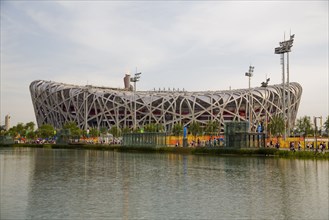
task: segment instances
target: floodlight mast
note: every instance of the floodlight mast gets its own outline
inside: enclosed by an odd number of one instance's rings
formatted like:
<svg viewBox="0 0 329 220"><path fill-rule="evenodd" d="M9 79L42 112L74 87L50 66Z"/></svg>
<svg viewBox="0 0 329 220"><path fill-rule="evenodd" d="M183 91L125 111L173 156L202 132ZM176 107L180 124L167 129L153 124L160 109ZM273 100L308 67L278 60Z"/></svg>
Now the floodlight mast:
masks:
<svg viewBox="0 0 329 220"><path fill-rule="evenodd" d="M254 66L249 66L249 71L245 73L245 76L247 76L249 80L248 89L249 87L248 103L248 109L246 106L246 109L248 112L249 127L249 131L251 131L251 127L252 115L251 108L252 110L252 106L251 89L251 77L253 76ZM246 114L247 116L247 113Z"/></svg>
<svg viewBox="0 0 329 220"><path fill-rule="evenodd" d="M268 128L267 130L268 124L268 118L267 111L268 113L267 101L265 107L264 105L265 111L265 130L267 134L268 130L267 132ZM267 94L267 87L270 80L270 78L266 78L266 82L262 82L261 84L262 85L260 86L265 88L265 98ZM268 100L267 98L266 101Z"/></svg>
<svg viewBox="0 0 329 220"><path fill-rule="evenodd" d="M133 82L134 82L134 88L133 92L134 100L134 113L133 126L134 132L136 129L136 123L137 125L136 120L137 122L136 115L136 99L135 95L136 91L136 82L138 82L140 78L141 72L137 72L137 67L136 70L136 74L135 72L134 77L130 78L130 81Z"/></svg>
<svg viewBox="0 0 329 220"><path fill-rule="evenodd" d="M282 109L284 121L287 118L287 122L284 127L284 140L286 139L287 131L287 125L288 123L288 135L290 135L290 126L291 128L290 121L290 109L289 111L290 105L290 91L288 91L287 110L287 117L286 116L286 100L285 95L286 91L285 86L285 73L284 58L284 54L287 53L287 79L288 89L289 87L289 52L291 52L291 47L293 46L294 36L296 35L292 34L294 35L290 35L290 39L279 43L280 47L276 47L275 50L275 54L279 54L281 55L282 75L283 93L282 98Z"/></svg>

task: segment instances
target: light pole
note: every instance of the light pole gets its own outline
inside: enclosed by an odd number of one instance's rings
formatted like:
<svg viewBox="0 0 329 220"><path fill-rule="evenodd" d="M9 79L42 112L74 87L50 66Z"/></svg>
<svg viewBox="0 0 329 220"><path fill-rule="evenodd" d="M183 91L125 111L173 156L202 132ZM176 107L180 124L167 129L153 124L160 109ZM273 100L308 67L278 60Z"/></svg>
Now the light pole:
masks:
<svg viewBox="0 0 329 220"><path fill-rule="evenodd" d="M282 103L282 107L283 117L285 121L286 119L286 100L285 95L286 91L285 86L285 69L284 58L284 54L287 53L287 81L289 87L289 55L288 53L291 52L291 48L294 40L294 34L292 35L290 35L290 39L279 43L280 47L276 47L275 50L275 54L281 54L282 75L283 92ZM287 129L287 125L288 123L288 135L290 132L290 116L289 112L290 98L290 91L288 91L288 95L287 118L287 122L284 127L284 141L286 138Z"/></svg>
<svg viewBox="0 0 329 220"><path fill-rule="evenodd" d="M249 90L248 103L248 113L249 127L249 131L251 131L251 125L252 117L251 110L252 106L251 89L250 91L251 87L251 78L253 75L254 68L253 66L249 66L249 71L245 73L245 77L246 75L249 79L249 88L248 86ZM247 107L246 105L246 109L247 111Z"/></svg>
<svg viewBox="0 0 329 220"><path fill-rule="evenodd" d="M134 132L136 129L136 99L135 95L136 91L136 82L138 82L141 74L141 72L137 73L137 70L136 73L135 72L134 77L130 78L130 81L133 82L134 82L134 91L133 89L134 93L133 92L134 100L134 117L133 126Z"/></svg>
<svg viewBox="0 0 329 220"><path fill-rule="evenodd" d="M86 132L88 128L88 97L87 92L88 94L88 90L87 86L84 90L84 128Z"/></svg>
<svg viewBox="0 0 329 220"><path fill-rule="evenodd" d="M266 82L262 82L261 84L262 85L260 86L265 88L265 100L268 100L268 98L266 98L267 92L267 87L270 80L270 78L268 78L267 77ZM265 107L264 105L265 111L265 130L267 134L267 122L268 124L267 120L268 122L267 115L267 101Z"/></svg>
<svg viewBox="0 0 329 220"><path fill-rule="evenodd" d="M315 145L316 151L318 149L317 146L317 119L320 119L320 129L322 126L322 116L316 117L315 115L314 118L314 124L315 128L314 131Z"/></svg>

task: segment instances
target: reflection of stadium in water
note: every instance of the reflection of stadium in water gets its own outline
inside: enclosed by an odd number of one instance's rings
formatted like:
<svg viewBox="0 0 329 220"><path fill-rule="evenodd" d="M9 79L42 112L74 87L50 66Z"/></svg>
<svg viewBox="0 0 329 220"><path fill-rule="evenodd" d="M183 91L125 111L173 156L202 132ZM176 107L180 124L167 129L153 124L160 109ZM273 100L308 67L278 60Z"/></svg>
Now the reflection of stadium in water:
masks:
<svg viewBox="0 0 329 220"><path fill-rule="evenodd" d="M275 115L281 115L283 106L285 106L285 112L290 114L290 123L295 121L302 93L302 87L297 83L293 82L285 86L285 94L290 93L290 102L289 106L283 104L282 94L284 88L282 84L274 85L268 85L268 87L257 87L249 89L242 89L222 91L207 91L199 92L177 91L139 91L133 92L132 88L120 89L90 86L79 86L40 80L31 82L30 89L38 126L48 123L52 125L56 128L60 128L68 121L75 121L80 128L93 127L99 128L104 126L109 127L115 125L121 128L126 127L133 127L135 105L134 101L136 100L136 119L137 127L141 127L147 124L154 123L159 123L164 125L167 130L170 130L174 124L179 123L187 125L193 121L199 122L205 125L210 120L215 120L220 122L222 132L224 128L224 122L233 121L245 121L249 119L248 102L250 101L252 107L251 109L252 131L256 131L258 125L264 122L266 117L270 120Z"/></svg>

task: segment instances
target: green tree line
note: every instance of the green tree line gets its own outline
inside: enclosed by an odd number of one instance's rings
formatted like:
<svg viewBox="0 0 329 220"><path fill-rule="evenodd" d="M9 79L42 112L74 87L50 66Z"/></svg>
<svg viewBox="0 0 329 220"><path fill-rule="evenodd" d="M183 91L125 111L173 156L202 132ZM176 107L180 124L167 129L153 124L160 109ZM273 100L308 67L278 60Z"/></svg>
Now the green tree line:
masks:
<svg viewBox="0 0 329 220"><path fill-rule="evenodd" d="M44 138L53 138L59 132L64 129L69 131L71 138L90 137L99 137L108 133L113 135L115 137L120 137L123 133L136 132L164 132L165 130L164 126L158 123L151 123L146 125L142 128L134 131L130 128L126 127L122 129L116 126L113 126L109 129L105 127L101 127L100 129L95 128L91 128L86 131L79 128L75 122L66 122L61 130L56 130L52 125L48 124L41 125L37 130L34 122L29 122L25 124L19 123L11 128L7 131L1 130L1 135L9 135L14 138L24 138L29 139ZM218 135L220 130L220 123L214 120L212 121L208 121L205 125L193 120L188 126L189 133L193 135L195 139L201 135ZM307 116L304 116L297 119L295 126L291 133L297 136L303 136L305 137L314 135L315 129L314 125L312 124L311 117ZM272 117L271 121L269 122L267 130L274 136L281 136L284 131L285 122L282 116L278 115ZM180 123L176 123L171 129L170 133L178 137L183 135L183 125ZM324 122L323 127L317 126L317 135L325 132L328 137L329 129L329 115Z"/></svg>

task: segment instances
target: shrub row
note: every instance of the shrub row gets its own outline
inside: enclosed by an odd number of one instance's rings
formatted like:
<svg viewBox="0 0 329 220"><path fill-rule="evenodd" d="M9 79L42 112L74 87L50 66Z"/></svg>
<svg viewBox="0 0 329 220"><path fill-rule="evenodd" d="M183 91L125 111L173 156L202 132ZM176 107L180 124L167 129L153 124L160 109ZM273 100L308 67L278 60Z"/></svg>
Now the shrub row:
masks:
<svg viewBox="0 0 329 220"><path fill-rule="evenodd" d="M302 151L296 151L280 150L273 148L257 148L253 149L245 148L241 149L223 148L216 148L198 147L194 148L172 147L148 147L142 146L126 147L118 145L75 145L37 144L14 144L13 147L45 148L62 149L78 149L101 150L108 150L124 152L134 152L157 153L169 153L190 154L225 155L250 156L274 156L284 158L319 159L329 159L329 152Z"/></svg>

